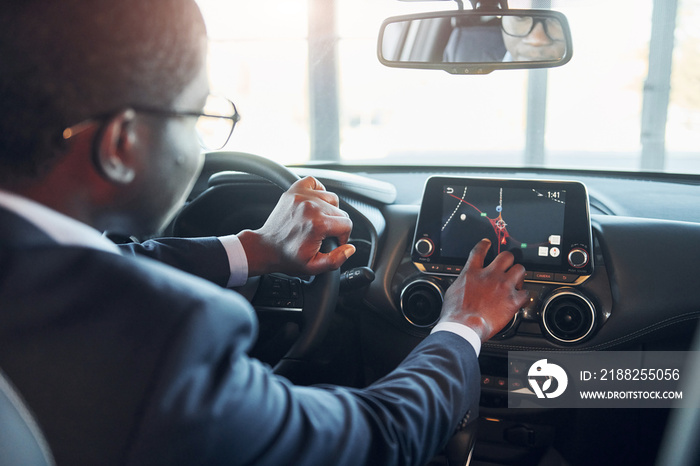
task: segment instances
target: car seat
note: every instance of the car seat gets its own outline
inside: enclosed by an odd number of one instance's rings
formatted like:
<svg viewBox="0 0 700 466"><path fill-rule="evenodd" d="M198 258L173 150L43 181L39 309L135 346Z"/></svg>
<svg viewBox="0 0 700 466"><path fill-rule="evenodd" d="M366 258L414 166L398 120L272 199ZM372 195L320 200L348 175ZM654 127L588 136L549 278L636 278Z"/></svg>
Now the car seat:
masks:
<svg viewBox="0 0 700 466"><path fill-rule="evenodd" d="M0 466L14 466L18 465L37 466L49 466L55 464L47 443L36 422L18 393L0 369Z"/></svg>

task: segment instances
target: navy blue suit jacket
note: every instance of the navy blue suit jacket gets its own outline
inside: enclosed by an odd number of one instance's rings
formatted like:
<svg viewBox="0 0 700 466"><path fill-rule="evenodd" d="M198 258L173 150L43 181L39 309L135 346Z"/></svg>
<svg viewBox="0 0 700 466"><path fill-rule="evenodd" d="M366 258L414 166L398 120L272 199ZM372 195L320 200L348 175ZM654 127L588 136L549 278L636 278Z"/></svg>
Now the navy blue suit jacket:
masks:
<svg viewBox="0 0 700 466"><path fill-rule="evenodd" d="M6 210L0 209L0 366L17 387L36 416L59 465L116 464L334 464L423 464L440 449L469 410L475 416L479 390L478 362L473 349L462 337L442 331L427 337L395 371L365 389L293 386L247 355L256 335L257 321L251 305L239 295L210 282L226 283L228 266L222 246L214 239L155 242L129 248L131 252L144 253L210 279L205 280L150 259L131 254L118 255L91 249L58 245L34 226Z"/></svg>

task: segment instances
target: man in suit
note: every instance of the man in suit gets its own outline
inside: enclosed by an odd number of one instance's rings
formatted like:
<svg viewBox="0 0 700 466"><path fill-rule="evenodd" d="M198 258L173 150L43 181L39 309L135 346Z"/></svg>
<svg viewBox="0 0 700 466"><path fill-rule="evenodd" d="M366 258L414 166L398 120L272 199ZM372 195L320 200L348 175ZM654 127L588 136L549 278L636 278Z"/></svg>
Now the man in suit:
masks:
<svg viewBox="0 0 700 466"><path fill-rule="evenodd" d="M444 445L457 426L476 415L479 388L478 353L480 345L508 322L527 297L521 289L524 271L505 253L483 268L488 241L477 244L462 274L447 292L440 323L397 369L365 389L294 386L246 354L254 340L257 323L252 307L239 295L225 288L258 274L274 271L315 274L339 267L354 249L347 241L352 224L334 196L312 177L298 181L284 194L263 228L231 237L152 241L123 250L106 240L99 231L109 230L140 234L156 231L176 212L202 165L195 128L208 94L205 60L206 32L193 0L78 1L19 0L3 5L0 18L0 256L0 365L31 407L59 464L423 464ZM319 251L320 242L327 236L337 236L340 246L326 255Z"/></svg>

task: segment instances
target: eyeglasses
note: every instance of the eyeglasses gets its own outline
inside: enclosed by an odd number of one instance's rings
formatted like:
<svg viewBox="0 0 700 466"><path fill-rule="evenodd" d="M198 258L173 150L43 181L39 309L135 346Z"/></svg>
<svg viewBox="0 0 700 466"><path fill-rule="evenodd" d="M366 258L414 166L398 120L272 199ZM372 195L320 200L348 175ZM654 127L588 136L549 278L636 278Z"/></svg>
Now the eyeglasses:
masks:
<svg viewBox="0 0 700 466"><path fill-rule="evenodd" d="M209 94L202 112L180 111L143 106L132 106L133 111L168 117L197 117L195 127L201 147L207 150L217 150L223 148L227 143L237 123L241 118L234 103L223 97ZM65 129L63 133L63 139L67 140L85 130L96 120L103 120L113 114L108 114L84 121Z"/></svg>
<svg viewBox="0 0 700 466"><path fill-rule="evenodd" d="M553 41L561 41L565 40L562 26L558 19L551 17L512 16L502 16L502 30L508 35L515 37L525 37L529 35L538 23L542 24L546 35Z"/></svg>

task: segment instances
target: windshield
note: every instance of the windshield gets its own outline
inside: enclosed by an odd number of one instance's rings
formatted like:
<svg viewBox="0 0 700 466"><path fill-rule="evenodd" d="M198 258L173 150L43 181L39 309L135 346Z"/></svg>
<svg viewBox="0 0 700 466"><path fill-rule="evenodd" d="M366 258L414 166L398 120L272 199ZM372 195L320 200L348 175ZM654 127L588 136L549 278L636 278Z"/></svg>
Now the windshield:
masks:
<svg viewBox="0 0 700 466"><path fill-rule="evenodd" d="M394 69L382 66L377 59L377 37L381 22L389 16L457 8L454 2L401 2L392 0L288 0L272 4L255 0L199 0L210 34L210 78L213 91L234 100L243 118L225 149L259 154L287 164L327 161L351 164L535 167L662 172L700 174L700 0L641 0L551 1L552 7L568 16L573 38L573 59L564 66L547 70L506 70L478 76L457 76L435 70ZM536 8L542 5L510 0L510 8Z"/></svg>

